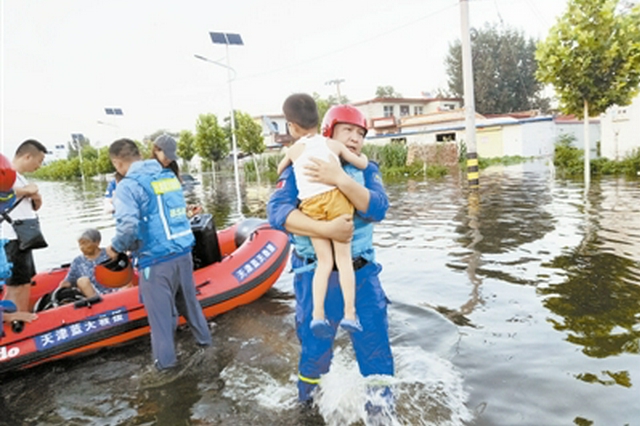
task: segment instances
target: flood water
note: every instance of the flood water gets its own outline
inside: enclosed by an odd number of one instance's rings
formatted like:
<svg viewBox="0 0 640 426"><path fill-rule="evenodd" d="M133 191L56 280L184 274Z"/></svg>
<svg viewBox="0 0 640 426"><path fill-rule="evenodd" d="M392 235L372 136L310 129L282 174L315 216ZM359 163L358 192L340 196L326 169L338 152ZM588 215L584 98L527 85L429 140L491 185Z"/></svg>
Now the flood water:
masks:
<svg viewBox="0 0 640 426"><path fill-rule="evenodd" d="M411 180L386 184L392 205L385 221L376 227L377 256L384 269L381 278L390 300L389 323L397 374L394 380L399 425L605 425L640 425L640 196L639 181L608 178L593 182L586 198L582 182L557 179L542 161L522 165L482 170L479 197L465 192L464 176L448 176L440 180ZM295 405L298 344L295 334L291 274L285 272L270 292L255 303L215 318L211 323L215 349L197 358L189 331L178 332L179 355L191 367L171 384L152 389L140 386L140 371L150 363L149 337L88 356L47 364L0 379L0 424L15 425L363 425L365 380L359 377L348 338L339 335L332 371L324 377L316 413L301 410ZM55 266L78 255L75 237L87 226L98 226L106 243L113 234L113 218L103 212L101 196L105 182L39 183L45 203L40 215L50 247L35 254L39 270ZM237 220L232 178L197 176L202 182L189 197L203 203L220 228ZM251 211L262 212L271 188L247 183L242 192Z"/></svg>

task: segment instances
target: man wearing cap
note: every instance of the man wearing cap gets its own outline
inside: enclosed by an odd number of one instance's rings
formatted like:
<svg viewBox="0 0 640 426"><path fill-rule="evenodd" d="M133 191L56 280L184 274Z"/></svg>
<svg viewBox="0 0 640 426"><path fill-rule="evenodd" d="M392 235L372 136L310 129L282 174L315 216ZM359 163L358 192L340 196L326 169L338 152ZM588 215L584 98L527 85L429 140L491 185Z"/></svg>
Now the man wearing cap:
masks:
<svg viewBox="0 0 640 426"><path fill-rule="evenodd" d="M106 252L113 260L122 252L131 251L137 259L139 275L139 292L147 313L151 331L152 354L155 367L159 370L165 370L176 366L178 362L175 350L174 334L180 314L184 315L199 346L207 347L213 343L208 325L196 296L191 251L195 241L186 212L186 206L181 185L174 173L162 167L159 161L153 160L142 161L136 144L131 139L120 139L110 145L109 154L115 169L124 177L118 185L114 201L116 225L116 234Z"/></svg>

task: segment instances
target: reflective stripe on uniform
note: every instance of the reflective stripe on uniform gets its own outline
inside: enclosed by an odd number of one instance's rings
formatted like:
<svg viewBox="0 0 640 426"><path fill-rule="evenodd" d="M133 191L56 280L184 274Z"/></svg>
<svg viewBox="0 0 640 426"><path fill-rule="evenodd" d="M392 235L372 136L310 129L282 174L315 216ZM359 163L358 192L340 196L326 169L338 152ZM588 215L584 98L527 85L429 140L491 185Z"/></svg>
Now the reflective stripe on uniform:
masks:
<svg viewBox="0 0 640 426"><path fill-rule="evenodd" d="M314 379L303 376L300 372L298 375L298 379L303 382L310 384L315 385L319 384L321 379L320 378Z"/></svg>

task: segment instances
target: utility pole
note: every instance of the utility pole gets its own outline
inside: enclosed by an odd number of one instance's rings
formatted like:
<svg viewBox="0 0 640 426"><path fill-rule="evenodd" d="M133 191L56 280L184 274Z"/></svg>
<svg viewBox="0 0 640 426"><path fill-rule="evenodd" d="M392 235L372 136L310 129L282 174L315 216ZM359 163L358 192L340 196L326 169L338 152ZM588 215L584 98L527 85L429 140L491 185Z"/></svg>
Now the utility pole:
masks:
<svg viewBox="0 0 640 426"><path fill-rule="evenodd" d="M329 85L336 85L337 93L337 101L340 105L342 102L342 98L340 90L340 83L344 82L346 80L342 79L334 79L329 81L328 81L324 84Z"/></svg>
<svg viewBox="0 0 640 426"><path fill-rule="evenodd" d="M80 164L81 179L84 183L85 177L83 171L82 145L84 138L83 134L77 133L73 133L72 135L71 133L72 141L73 144L76 148L78 153Z"/></svg>
<svg viewBox="0 0 640 426"><path fill-rule="evenodd" d="M469 23L469 0L460 0L461 20L461 39L464 91L465 117L465 134L467 150L467 171L468 183L470 188L478 188L479 184L479 177L478 160L476 144L475 111L474 89L473 80L472 58L470 34Z"/></svg>

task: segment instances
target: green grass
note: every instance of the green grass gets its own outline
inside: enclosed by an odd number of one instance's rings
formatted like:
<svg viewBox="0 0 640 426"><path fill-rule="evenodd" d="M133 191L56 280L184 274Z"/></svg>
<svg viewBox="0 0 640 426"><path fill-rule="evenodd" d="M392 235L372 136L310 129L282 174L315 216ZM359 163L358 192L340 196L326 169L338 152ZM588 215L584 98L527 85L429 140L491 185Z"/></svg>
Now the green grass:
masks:
<svg viewBox="0 0 640 426"><path fill-rule="evenodd" d="M554 153L554 165L556 168L556 174L560 176L571 177L579 177L584 175L584 150L574 147L575 137L564 134L559 136L555 144ZM631 177L636 176L640 170L640 150L636 149L629 155L620 161L610 160L606 158L597 158L590 161L590 174L593 176L604 175L627 176Z"/></svg>

